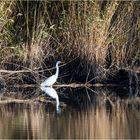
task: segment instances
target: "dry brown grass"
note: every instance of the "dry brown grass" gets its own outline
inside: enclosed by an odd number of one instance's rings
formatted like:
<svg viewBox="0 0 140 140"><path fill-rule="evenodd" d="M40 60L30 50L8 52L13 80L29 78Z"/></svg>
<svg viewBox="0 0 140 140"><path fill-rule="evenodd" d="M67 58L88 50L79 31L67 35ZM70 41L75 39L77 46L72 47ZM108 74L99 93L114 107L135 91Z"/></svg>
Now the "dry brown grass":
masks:
<svg viewBox="0 0 140 140"><path fill-rule="evenodd" d="M19 1L1 1L0 11L1 27L1 43L0 48L1 60L1 68L5 70L5 63L18 62L28 69L34 70L43 69L46 67L50 66L50 62L56 61L58 59L64 60L67 62L72 60L78 58L80 63L75 68L75 74L88 75L97 79L101 79L106 78L107 75L112 75L117 70L121 68L133 68L138 66L140 57L139 40L139 27L140 19L139 10L140 6L138 1L90 1L59 1L40 1L35 2Z"/></svg>

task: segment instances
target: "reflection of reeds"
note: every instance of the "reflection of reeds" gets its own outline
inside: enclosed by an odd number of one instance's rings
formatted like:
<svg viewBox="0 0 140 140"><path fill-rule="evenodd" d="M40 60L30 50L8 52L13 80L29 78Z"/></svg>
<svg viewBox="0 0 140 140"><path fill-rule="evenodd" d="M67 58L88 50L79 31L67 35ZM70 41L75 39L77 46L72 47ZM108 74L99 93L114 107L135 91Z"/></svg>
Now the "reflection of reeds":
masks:
<svg viewBox="0 0 140 140"><path fill-rule="evenodd" d="M128 111L124 109L118 108L120 110L114 110L115 112L115 114L107 112L104 107L101 108L96 109L98 110L93 110L83 113L77 113L73 116L72 117L70 113L70 116L68 120L66 128L64 129L67 133L69 132L69 134L66 135L70 136L67 138L81 138L79 139L86 138L132 138L136 137L138 138L140 137L139 132L139 125L136 124L139 123L140 120L139 119L134 117L136 112L138 113L138 109L137 111L131 110ZM136 130L132 132L132 128ZM67 128L69 130L65 130Z"/></svg>
<svg viewBox="0 0 140 140"><path fill-rule="evenodd" d="M58 138L71 139L89 139L94 138L96 139L101 138L105 139L114 138L119 138L123 139L127 138L131 139L136 138L140 138L140 114L138 109L134 107L132 108L126 103L117 102L114 106L114 109L110 110L106 110L106 106L102 104L96 107L97 108L91 107L84 111L79 111L81 112L75 110L71 111L67 110L60 115L56 115L55 113L46 113L42 107L36 108L31 105L29 109L25 109L19 106L19 108L13 109L12 106L1 106L0 111L0 138L22 138L45 139L49 138L54 139Z"/></svg>

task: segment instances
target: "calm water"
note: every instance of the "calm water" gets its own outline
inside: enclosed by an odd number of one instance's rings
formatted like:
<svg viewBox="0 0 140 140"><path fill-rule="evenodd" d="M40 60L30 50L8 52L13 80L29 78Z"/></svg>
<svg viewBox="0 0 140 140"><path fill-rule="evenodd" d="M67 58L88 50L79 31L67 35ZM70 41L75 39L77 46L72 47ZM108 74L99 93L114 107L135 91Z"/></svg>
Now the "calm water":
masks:
<svg viewBox="0 0 140 140"><path fill-rule="evenodd" d="M100 138L104 139L115 138L119 138L123 139L127 138L132 139L140 139L140 100L139 95L134 95L140 93L133 93L131 88L132 95L125 96L120 98L123 92L119 89L114 91L105 89L95 90L94 88L94 92L90 92L91 90L86 89L81 91L81 92L77 90L69 92L65 89L66 90L57 90L60 98L60 104L65 101L66 107L63 107L60 114L57 114L55 110L55 106L47 106L43 107L38 105L8 104L4 104L0 105L0 139L17 139L21 138L24 139L28 138L41 139L54 139L58 138L69 139L89 139ZM16 98L20 98L21 94L21 89L17 94L13 90L12 94L16 94ZM123 93L127 94L127 92L130 92L130 89L124 89ZM120 93L118 97L113 94L117 94ZM8 96L11 90L6 93ZM36 91L31 93L36 95ZM29 96L27 91L26 93L28 97Z"/></svg>

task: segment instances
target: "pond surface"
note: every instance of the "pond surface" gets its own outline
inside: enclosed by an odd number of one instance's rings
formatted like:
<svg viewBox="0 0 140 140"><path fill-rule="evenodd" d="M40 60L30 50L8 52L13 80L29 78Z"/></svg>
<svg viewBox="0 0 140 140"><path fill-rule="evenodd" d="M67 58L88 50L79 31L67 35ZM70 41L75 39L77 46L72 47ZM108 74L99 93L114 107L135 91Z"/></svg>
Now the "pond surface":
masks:
<svg viewBox="0 0 140 140"><path fill-rule="evenodd" d="M55 109L55 105L49 106L45 106L36 105L32 104L28 105L12 103L0 105L0 139L33 139L70 139L108 139L112 138L127 139L140 139L140 103L139 93L133 93L137 89L131 89L131 94L127 94L130 90L126 88L122 91L126 94L125 98L121 97L122 93L121 89L115 90L109 90L100 88L99 90L95 89L90 90L86 89L79 91L77 88L74 92L72 89L69 93L67 89L58 89L58 94L60 98L60 103L62 106L62 102L65 102L66 106L61 108L61 113L58 114ZM17 94L14 89L14 91L9 90L5 94L9 95L10 93L14 94L18 99L21 95L21 89ZM26 91L25 89L24 94L25 90L28 97L28 91ZM36 94L37 91L31 94ZM115 97L115 94L120 95Z"/></svg>

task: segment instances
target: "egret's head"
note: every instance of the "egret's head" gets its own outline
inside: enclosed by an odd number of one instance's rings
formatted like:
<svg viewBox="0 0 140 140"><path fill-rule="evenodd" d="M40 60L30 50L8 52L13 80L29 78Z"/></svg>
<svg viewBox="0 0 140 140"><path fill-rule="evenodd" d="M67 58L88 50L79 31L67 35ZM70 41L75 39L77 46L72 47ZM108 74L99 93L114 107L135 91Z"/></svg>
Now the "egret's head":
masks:
<svg viewBox="0 0 140 140"><path fill-rule="evenodd" d="M57 61L57 64L60 64L61 62L62 61Z"/></svg>

